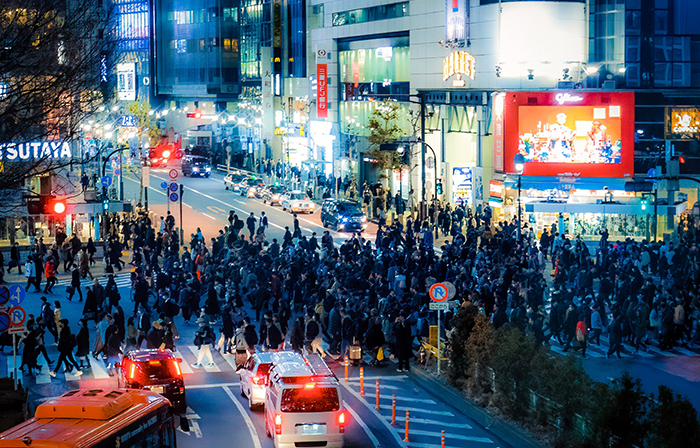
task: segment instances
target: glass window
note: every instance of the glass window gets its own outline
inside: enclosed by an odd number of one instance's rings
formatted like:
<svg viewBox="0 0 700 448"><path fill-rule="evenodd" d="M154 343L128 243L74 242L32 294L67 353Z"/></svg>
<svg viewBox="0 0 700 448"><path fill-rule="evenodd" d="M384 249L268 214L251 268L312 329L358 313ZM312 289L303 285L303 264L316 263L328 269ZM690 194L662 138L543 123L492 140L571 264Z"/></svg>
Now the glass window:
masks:
<svg viewBox="0 0 700 448"><path fill-rule="evenodd" d="M655 10L655 34L667 34L668 30L668 11L660 10Z"/></svg>
<svg viewBox="0 0 700 448"><path fill-rule="evenodd" d="M333 387L316 387L310 388L303 388L285 389L282 394L280 410L283 412L333 412L339 410L339 398L337 389Z"/></svg>
<svg viewBox="0 0 700 448"><path fill-rule="evenodd" d="M369 22L407 16L409 15L409 2L402 2L393 4L376 6L335 13L332 16L332 26L340 26L348 24L352 24Z"/></svg>

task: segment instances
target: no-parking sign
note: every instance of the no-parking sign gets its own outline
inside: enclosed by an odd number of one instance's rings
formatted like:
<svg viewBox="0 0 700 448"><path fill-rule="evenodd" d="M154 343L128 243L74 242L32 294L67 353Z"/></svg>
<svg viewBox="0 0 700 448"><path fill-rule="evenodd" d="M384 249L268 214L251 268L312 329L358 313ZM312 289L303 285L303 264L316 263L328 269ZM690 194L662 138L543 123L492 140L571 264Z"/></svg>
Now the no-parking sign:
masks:
<svg viewBox="0 0 700 448"><path fill-rule="evenodd" d="M442 283L436 283L431 286L429 291L431 299L435 302L443 302L448 299L448 295L449 295L447 286Z"/></svg>
<svg viewBox="0 0 700 448"><path fill-rule="evenodd" d="M26 319L26 312L23 308L19 306L15 306L9 310L10 319L12 327L18 327L23 325Z"/></svg>

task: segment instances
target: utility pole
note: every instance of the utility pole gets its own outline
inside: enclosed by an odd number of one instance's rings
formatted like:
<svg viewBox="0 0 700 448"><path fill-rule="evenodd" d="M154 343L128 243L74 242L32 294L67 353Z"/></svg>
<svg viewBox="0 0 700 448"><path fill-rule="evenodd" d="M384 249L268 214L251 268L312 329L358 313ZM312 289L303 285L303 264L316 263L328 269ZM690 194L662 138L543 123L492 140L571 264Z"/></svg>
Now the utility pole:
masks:
<svg viewBox="0 0 700 448"><path fill-rule="evenodd" d="M421 141L422 148L421 149L421 200L420 217L421 221L426 220L426 185L425 187L426 179L426 174L425 169L426 159L425 154L426 150L425 145L425 96L424 92L419 92L420 100L420 119Z"/></svg>
<svg viewBox="0 0 700 448"><path fill-rule="evenodd" d="M180 232L180 246L182 247L184 244L184 224L182 218L182 205L184 190L184 186L181 182L180 186L179 205L179 210Z"/></svg>

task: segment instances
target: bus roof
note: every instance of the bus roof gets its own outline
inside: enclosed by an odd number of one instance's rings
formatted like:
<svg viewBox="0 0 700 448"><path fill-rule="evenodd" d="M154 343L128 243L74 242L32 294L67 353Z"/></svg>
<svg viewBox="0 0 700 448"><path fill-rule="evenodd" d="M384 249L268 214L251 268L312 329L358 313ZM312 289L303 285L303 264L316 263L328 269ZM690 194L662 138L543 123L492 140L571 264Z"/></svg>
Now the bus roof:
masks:
<svg viewBox="0 0 700 448"><path fill-rule="evenodd" d="M153 412L164 406L169 406L168 400L160 395L146 390L126 389L87 389L70 391L37 407L35 417L0 434L0 447L88 447L113 435L136 422L140 418ZM151 424L158 424L160 419L155 419Z"/></svg>

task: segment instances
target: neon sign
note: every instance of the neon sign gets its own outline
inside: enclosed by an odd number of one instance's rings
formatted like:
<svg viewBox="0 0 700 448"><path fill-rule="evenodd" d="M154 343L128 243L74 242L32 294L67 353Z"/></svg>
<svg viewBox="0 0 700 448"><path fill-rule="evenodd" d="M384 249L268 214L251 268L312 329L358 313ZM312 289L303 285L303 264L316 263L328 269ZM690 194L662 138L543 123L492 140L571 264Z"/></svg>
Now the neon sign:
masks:
<svg viewBox="0 0 700 448"><path fill-rule="evenodd" d="M562 104L575 102L579 102L583 101L583 97L578 95L574 95L567 93L559 93L555 96L555 100L561 105Z"/></svg>
<svg viewBox="0 0 700 448"><path fill-rule="evenodd" d="M0 144L0 160L5 159L9 161L20 160L27 160L58 159L71 158L72 154L71 145L67 142L56 142L46 141L44 142L20 143L8 143Z"/></svg>
<svg viewBox="0 0 700 448"><path fill-rule="evenodd" d="M454 51L443 60L443 80L446 81L451 77L457 75L461 78L461 74L469 77L473 80L475 77L475 59L473 55L463 51Z"/></svg>

